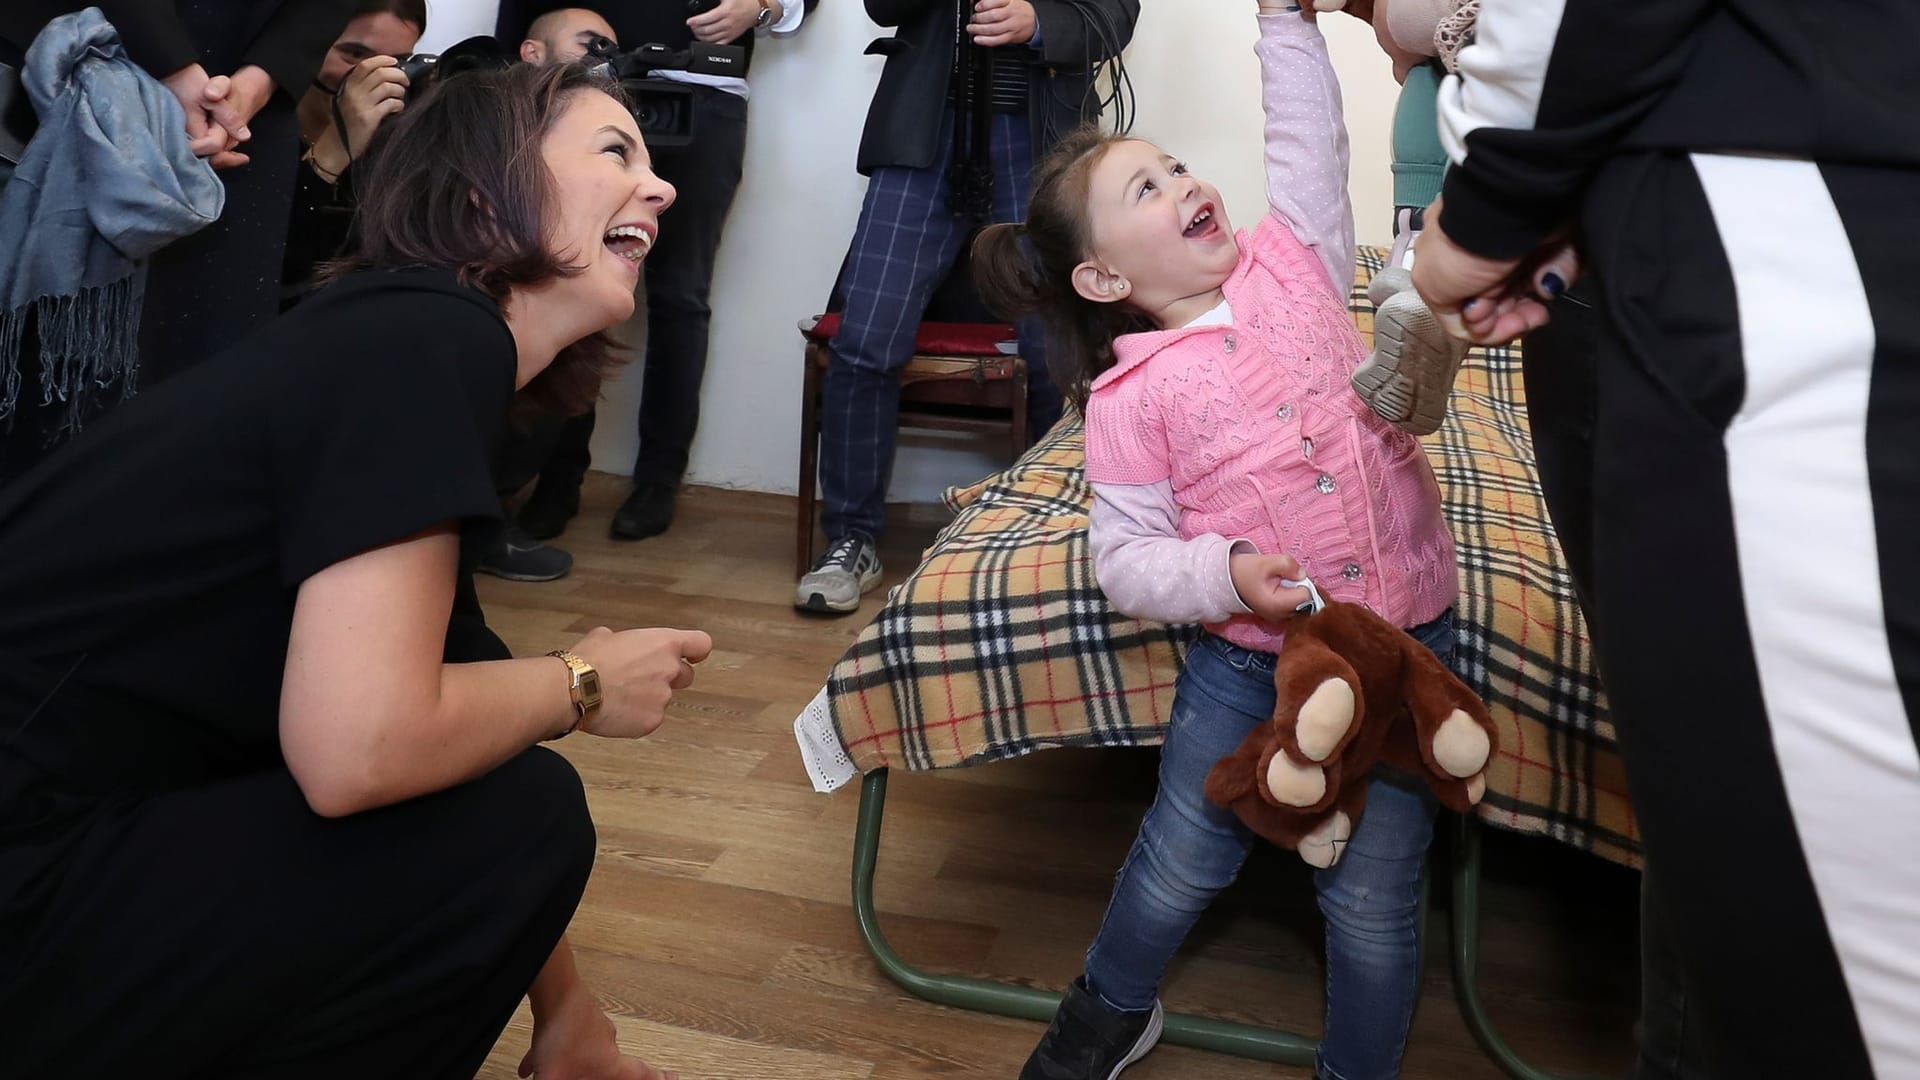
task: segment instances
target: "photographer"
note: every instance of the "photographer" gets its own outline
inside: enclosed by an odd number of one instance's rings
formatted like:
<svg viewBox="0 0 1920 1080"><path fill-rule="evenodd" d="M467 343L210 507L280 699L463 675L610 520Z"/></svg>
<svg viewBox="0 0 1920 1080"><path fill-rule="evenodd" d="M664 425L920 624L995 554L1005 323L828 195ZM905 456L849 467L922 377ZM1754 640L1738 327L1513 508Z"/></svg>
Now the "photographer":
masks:
<svg viewBox="0 0 1920 1080"><path fill-rule="evenodd" d="M784 36L795 32L815 0L700 0L708 9L690 15L687 0L631 0L602 9L615 40L625 46L658 45L681 51L696 43L736 45L746 50L746 64L739 77L659 70L654 75L689 87L692 139L687 145L654 149L654 169L680 191L673 226L649 255L646 269L647 339L632 492L613 519L610 534L617 539L640 539L663 532L669 525L695 433L709 339L711 282L722 230L742 175L746 142L748 85L744 77L758 34ZM518 517L530 536L543 539L558 535L578 509L580 484L588 464L587 445L593 422L591 414L570 422L540 471L540 481ZM505 0L497 24L501 40L511 40L544 7L539 0Z"/></svg>
<svg viewBox="0 0 1920 1080"><path fill-rule="evenodd" d="M302 147L282 275L282 309L291 305L308 286L318 264L343 252L355 198L347 172L356 156L364 153L380 123L403 109L410 83L395 59L410 53L426 28L426 0L359 0L344 30L329 49L319 73L302 98L297 109Z"/></svg>

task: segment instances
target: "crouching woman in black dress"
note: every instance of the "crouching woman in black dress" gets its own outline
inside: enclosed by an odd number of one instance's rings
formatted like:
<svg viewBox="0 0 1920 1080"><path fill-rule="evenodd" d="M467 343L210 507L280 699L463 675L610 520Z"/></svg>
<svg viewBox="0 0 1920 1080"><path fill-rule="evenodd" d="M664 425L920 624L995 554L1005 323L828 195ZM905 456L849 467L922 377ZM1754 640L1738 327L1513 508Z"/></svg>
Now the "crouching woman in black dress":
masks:
<svg viewBox="0 0 1920 1080"><path fill-rule="evenodd" d="M593 863L594 832L575 771L539 743L576 730L613 739L648 735L711 645L698 631L597 629L556 657L509 659L490 633L450 633L461 532L500 514L487 464L517 388L575 406L596 387L609 327L631 314L638 266L674 191L653 174L630 112L581 69L530 66L451 79L405 111L366 168L356 264L292 314L113 413L0 492L0 1055L10 1076L473 1076L523 996L536 1020L526 1067L539 1077L657 1077L618 1051L612 1026L578 978L564 934Z"/></svg>

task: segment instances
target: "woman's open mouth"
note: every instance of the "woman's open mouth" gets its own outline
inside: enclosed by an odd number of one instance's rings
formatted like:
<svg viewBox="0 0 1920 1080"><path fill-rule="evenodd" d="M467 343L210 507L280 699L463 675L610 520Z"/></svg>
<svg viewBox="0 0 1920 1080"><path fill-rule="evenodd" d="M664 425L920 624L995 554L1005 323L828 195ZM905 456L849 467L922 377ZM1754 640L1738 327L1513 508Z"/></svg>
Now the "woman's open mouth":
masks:
<svg viewBox="0 0 1920 1080"><path fill-rule="evenodd" d="M609 230L604 236L603 241L606 247L615 254L637 265L645 258L653 243L653 237L644 227L633 225L621 225Z"/></svg>

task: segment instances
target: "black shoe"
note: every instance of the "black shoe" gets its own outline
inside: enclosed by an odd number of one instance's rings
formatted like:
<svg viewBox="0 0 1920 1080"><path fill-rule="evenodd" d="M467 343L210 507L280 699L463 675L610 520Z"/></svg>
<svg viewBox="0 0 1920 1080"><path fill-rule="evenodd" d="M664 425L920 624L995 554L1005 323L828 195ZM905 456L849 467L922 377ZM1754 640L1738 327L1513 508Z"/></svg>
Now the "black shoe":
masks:
<svg viewBox="0 0 1920 1080"><path fill-rule="evenodd" d="M1083 976L1073 982L1042 1039L1019 1074L1019 1080L1114 1080L1124 1068L1142 1058L1159 1040L1164 1020L1163 1009L1157 1000L1149 1011L1123 1012L1113 1009L1088 989Z"/></svg>
<svg viewBox="0 0 1920 1080"><path fill-rule="evenodd" d="M540 582L555 580L569 573L573 565L573 557L567 553L534 540L515 524L508 524L494 542L482 555L476 567L478 571L513 581Z"/></svg>
<svg viewBox="0 0 1920 1080"><path fill-rule="evenodd" d="M614 539L635 540L648 538L665 532L672 521L677 490L675 486L650 483L639 483L613 517L609 533Z"/></svg>
<svg viewBox="0 0 1920 1080"><path fill-rule="evenodd" d="M549 540L562 534L570 520L579 513L579 486L541 480L516 515L516 521L528 537L537 540Z"/></svg>

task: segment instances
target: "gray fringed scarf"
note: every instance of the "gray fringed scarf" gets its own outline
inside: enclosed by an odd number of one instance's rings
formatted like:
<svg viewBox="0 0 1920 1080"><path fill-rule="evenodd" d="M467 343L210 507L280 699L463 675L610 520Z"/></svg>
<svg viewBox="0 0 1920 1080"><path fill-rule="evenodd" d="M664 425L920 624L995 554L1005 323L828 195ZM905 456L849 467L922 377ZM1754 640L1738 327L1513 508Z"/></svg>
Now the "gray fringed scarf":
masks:
<svg viewBox="0 0 1920 1080"><path fill-rule="evenodd" d="M77 428L88 391L121 382L123 397L135 389L139 314L144 278L137 261L216 220L224 205L225 189L208 164L194 156L189 147L182 108L166 88L131 62L115 30L96 7L50 21L28 49L22 79L40 123L10 181L0 192L0 421L11 416L18 397L23 344L37 348L43 405L64 402L63 428Z"/></svg>

